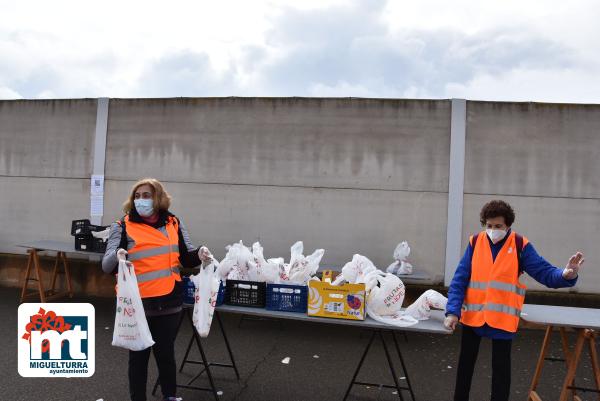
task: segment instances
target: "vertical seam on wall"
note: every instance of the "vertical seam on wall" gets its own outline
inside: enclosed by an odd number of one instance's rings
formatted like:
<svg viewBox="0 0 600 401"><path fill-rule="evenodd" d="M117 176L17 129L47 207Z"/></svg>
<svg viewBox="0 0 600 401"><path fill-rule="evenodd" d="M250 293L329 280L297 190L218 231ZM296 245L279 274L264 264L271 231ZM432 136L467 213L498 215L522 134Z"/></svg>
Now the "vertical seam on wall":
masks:
<svg viewBox="0 0 600 401"><path fill-rule="evenodd" d="M105 169L106 147L108 115L109 98L97 98L97 116L94 142L93 165L92 176L97 175L104 177ZM96 216L90 216L91 224L101 224L103 212L102 215ZM91 210L92 195L90 192L90 208Z"/></svg>
<svg viewBox="0 0 600 401"><path fill-rule="evenodd" d="M449 286L460 258L462 235L462 226L464 194L465 153L466 133L466 99L451 99L451 132L448 197L448 206L445 262L444 285Z"/></svg>

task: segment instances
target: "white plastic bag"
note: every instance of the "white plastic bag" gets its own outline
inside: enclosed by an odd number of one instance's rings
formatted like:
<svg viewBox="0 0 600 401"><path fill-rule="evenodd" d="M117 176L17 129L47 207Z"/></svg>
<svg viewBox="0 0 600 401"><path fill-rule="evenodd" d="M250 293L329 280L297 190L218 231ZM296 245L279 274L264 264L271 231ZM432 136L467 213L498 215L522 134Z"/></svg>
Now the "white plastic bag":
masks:
<svg viewBox="0 0 600 401"><path fill-rule="evenodd" d="M407 261L407 259L410 254L411 249L410 248L407 241L402 241L402 242L398 244L394 251L394 259L398 261Z"/></svg>
<svg viewBox="0 0 600 401"><path fill-rule="evenodd" d="M346 263L342 269L341 273L336 278L333 283L334 285L338 285L345 281L352 283L365 283L365 278L368 274L377 270L374 264L366 257L359 254L355 254L350 262Z"/></svg>
<svg viewBox="0 0 600 401"><path fill-rule="evenodd" d="M433 290L427 290L413 303L404 310L399 310L389 314L384 315L377 312L383 312L381 308L376 310L372 310L377 307L377 303L371 302L367 302L366 307L370 317L377 321L388 324L401 327L405 327L417 324L419 320L426 320L430 318L432 308L444 310L448 299L438 292Z"/></svg>
<svg viewBox="0 0 600 401"><path fill-rule="evenodd" d="M250 267L248 262L253 260L253 254L241 241L227 247L227 253L225 257L218 266L218 273L219 277L222 281L226 281L227 279L238 280L249 280L249 269Z"/></svg>
<svg viewBox="0 0 600 401"><path fill-rule="evenodd" d="M405 287L402 281L396 276L390 273L384 273L380 271L375 271L375 278L373 273L368 275L366 287L368 291L367 302L371 311L381 316L393 314L400 311L405 295Z"/></svg>
<svg viewBox="0 0 600 401"><path fill-rule="evenodd" d="M407 314L401 309L405 294L405 286L398 277L391 273L384 273L378 270L368 272L365 277L365 281L367 293L367 298L366 307L368 316L379 322L401 327L407 327L418 323L418 320Z"/></svg>
<svg viewBox="0 0 600 401"><path fill-rule="evenodd" d="M278 272L279 277L277 282L275 283L279 283L290 280L289 279L287 275L287 267L284 261L284 258L281 257L277 258L271 258L266 261L273 266L275 266Z"/></svg>
<svg viewBox="0 0 600 401"><path fill-rule="evenodd" d="M253 260L248 261L249 268L248 272L250 281L273 283L279 283L279 265L275 263L265 260L262 247L259 242L255 242L252 247Z"/></svg>
<svg viewBox="0 0 600 401"><path fill-rule="evenodd" d="M406 308L405 313L413 317L418 320L425 320L430 317L432 308L436 309L445 310L447 302L447 298L438 292L430 289L426 291L412 304Z"/></svg>
<svg viewBox="0 0 600 401"><path fill-rule="evenodd" d="M311 255L305 257L303 254L303 241L298 241L292 245L291 249L290 264L284 264L282 259L269 259L279 266L280 282L298 285L306 285L309 280L315 275L318 270L320 262L324 254L324 249L316 249Z"/></svg>
<svg viewBox="0 0 600 401"><path fill-rule="evenodd" d="M380 322L399 327L408 327L417 324L418 320L402 311L397 312L390 315L382 316L377 314L370 310L368 303L367 303L366 307L368 315L375 320Z"/></svg>
<svg viewBox="0 0 600 401"><path fill-rule="evenodd" d="M306 285L309 280L315 275L319 267L319 264L324 254L324 249L317 249L310 255L296 260L294 264L290 264L289 275L289 282L298 285Z"/></svg>
<svg viewBox="0 0 600 401"><path fill-rule="evenodd" d="M110 228L111 227L107 227L105 230L96 232L92 231L91 233L94 238L97 238L102 239L103 242L107 242L108 238L109 238Z"/></svg>
<svg viewBox="0 0 600 401"><path fill-rule="evenodd" d="M217 272L219 264L215 259L209 264L201 267L199 273L190 277L195 286L195 291L193 317L193 324L198 333L202 337L207 337L209 333L218 294L220 283Z"/></svg>
<svg viewBox="0 0 600 401"><path fill-rule="evenodd" d="M154 344L148 325L140 295L133 264L120 259L118 269L116 313L112 345L128 349L134 351L138 351L146 349Z"/></svg>
<svg viewBox="0 0 600 401"><path fill-rule="evenodd" d="M407 261L408 257L410 254L410 248L406 240L397 245L394 251L394 255L395 262L389 265L386 270L388 273L399 274L403 275L412 274L413 270L413 266Z"/></svg>

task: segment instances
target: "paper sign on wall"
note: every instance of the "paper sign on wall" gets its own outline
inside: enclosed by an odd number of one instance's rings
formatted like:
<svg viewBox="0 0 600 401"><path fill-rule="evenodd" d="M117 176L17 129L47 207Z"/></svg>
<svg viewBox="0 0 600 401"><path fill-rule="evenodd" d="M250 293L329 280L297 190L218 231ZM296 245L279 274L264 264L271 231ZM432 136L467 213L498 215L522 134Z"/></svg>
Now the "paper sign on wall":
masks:
<svg viewBox="0 0 600 401"><path fill-rule="evenodd" d="M91 185L90 189L91 191L91 195L95 195L97 196L102 195L103 197L104 191L104 175L92 175L91 178Z"/></svg>

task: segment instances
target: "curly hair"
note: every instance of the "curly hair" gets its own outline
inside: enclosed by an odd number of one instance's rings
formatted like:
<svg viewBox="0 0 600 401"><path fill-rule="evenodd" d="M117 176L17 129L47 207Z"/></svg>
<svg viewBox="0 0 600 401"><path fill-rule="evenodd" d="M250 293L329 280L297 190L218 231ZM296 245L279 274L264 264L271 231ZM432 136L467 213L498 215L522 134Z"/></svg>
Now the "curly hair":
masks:
<svg viewBox="0 0 600 401"><path fill-rule="evenodd" d="M487 220L498 217L504 217L505 224L510 228L515 220L515 213L513 209L507 202L500 200L492 200L484 205L480 213L480 221L482 225L485 225Z"/></svg>
<svg viewBox="0 0 600 401"><path fill-rule="evenodd" d="M169 209L171 202L171 197L164 188L161 182L153 178L144 178L135 183L132 188L129 196L123 205L123 210L127 215L134 207L135 192L141 185L148 185L153 188L153 193L152 195L155 211L165 211Z"/></svg>

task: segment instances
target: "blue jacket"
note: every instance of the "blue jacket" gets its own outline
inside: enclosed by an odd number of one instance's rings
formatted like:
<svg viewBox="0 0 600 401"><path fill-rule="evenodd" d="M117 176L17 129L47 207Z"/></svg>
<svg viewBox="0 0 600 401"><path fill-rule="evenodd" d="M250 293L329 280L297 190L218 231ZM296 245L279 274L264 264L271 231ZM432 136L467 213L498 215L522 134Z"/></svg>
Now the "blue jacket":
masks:
<svg viewBox="0 0 600 401"><path fill-rule="evenodd" d="M554 288L571 287L575 285L577 281L577 277L571 280L567 280L562 277L563 269L555 267L548 262L538 254L531 241L522 249L521 262L523 270L537 281L547 287ZM460 317L466 291L470 279L471 271L471 261L473 253L473 249L470 243L469 243L463 256L459 263L449 288L448 293L448 300L446 310L446 315L451 314ZM475 332L480 336L495 339L513 339L514 333L494 328L484 324L483 326L474 328ZM486 238L490 244L494 261L505 242L511 231L509 230L505 238L496 244L492 243L486 235Z"/></svg>

